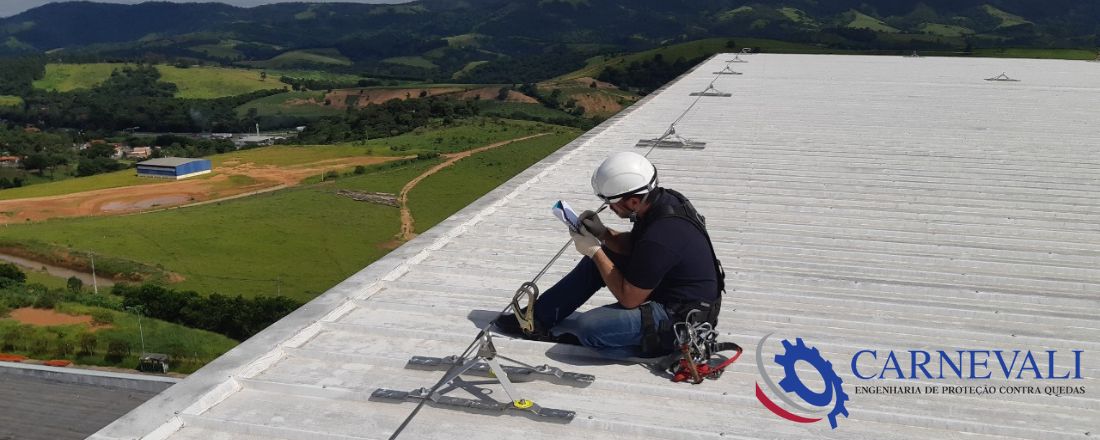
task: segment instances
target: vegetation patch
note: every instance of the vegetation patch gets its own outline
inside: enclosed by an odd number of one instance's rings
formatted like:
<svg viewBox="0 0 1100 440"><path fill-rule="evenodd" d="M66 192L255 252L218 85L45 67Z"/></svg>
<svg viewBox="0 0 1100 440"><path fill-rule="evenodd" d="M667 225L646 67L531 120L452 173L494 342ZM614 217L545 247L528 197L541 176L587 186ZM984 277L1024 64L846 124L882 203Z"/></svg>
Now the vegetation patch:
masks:
<svg viewBox="0 0 1100 440"><path fill-rule="evenodd" d="M434 69L439 67L436 64L425 58L417 56L405 56L401 57L395 57L384 59L383 62L427 69Z"/></svg>
<svg viewBox="0 0 1100 440"><path fill-rule="evenodd" d="M485 36L474 33L469 33L443 38L447 42L449 47L456 48L479 47L481 40L486 38Z"/></svg>
<svg viewBox="0 0 1100 440"><path fill-rule="evenodd" d="M423 180L409 193L409 205L415 221L416 232L420 233L432 227L480 197L558 149L579 135L579 130L560 128L551 135L517 142L463 159Z"/></svg>
<svg viewBox="0 0 1100 440"><path fill-rule="evenodd" d="M800 9L788 7L779 8L779 12L792 22L813 26L817 25L816 20Z"/></svg>
<svg viewBox="0 0 1100 440"><path fill-rule="evenodd" d="M725 11L718 14L717 19L720 21L727 21L735 18L740 15L744 14L748 14L753 12L754 8L750 6L742 6L737 8Z"/></svg>
<svg viewBox="0 0 1100 440"><path fill-rule="evenodd" d="M919 28L920 32L935 35L947 37L960 37L976 33L972 29L955 25L948 25L936 23L924 23Z"/></svg>
<svg viewBox="0 0 1100 440"><path fill-rule="evenodd" d="M178 90L175 97L182 98L207 99L241 95L262 90L279 89L286 87L275 78L266 76L260 71L255 70L213 67L193 67L183 68L163 65L157 67L162 76L161 81L177 84Z"/></svg>
<svg viewBox="0 0 1100 440"><path fill-rule="evenodd" d="M981 6L985 11L985 12L1001 21L997 28L1000 29L1024 25L1029 25L1033 23L1017 15L1006 12L991 5L987 4Z"/></svg>
<svg viewBox="0 0 1100 440"><path fill-rule="evenodd" d="M259 118L270 117L285 117L313 119L326 116L335 116L341 114L344 110L326 103L324 91L296 92L292 91L253 100L236 108L238 116Z"/></svg>
<svg viewBox="0 0 1100 440"><path fill-rule="evenodd" d="M145 178L139 178L132 169L80 178L60 180L53 182L24 186L19 188L13 188L0 191L0 200L6 200L61 195L93 190L163 182Z"/></svg>
<svg viewBox="0 0 1100 440"><path fill-rule="evenodd" d="M1092 60L1096 58L1096 52L1087 50L1073 49L1048 49L1026 48L990 48L986 49L975 49L972 55L986 57L1009 58L1059 59L1076 60Z"/></svg>
<svg viewBox="0 0 1100 440"><path fill-rule="evenodd" d="M285 52L265 61L248 62L247 64L257 67L280 69L290 68L314 65L324 65L347 66L353 63L336 49L311 49L309 50L297 50Z"/></svg>
<svg viewBox="0 0 1100 440"><path fill-rule="evenodd" d="M4 237L0 239L0 253L5 254L85 273L92 273L92 259L95 258L95 271L98 276L113 280L139 282L145 281L168 282L179 277L155 266L117 257L75 251L70 248L31 239Z"/></svg>
<svg viewBox="0 0 1100 440"><path fill-rule="evenodd" d="M850 11L853 16L852 20L847 23L846 27L856 29L866 29L878 32L893 33L899 33L899 30L875 18L854 10Z"/></svg>
<svg viewBox="0 0 1100 440"><path fill-rule="evenodd" d="M479 66L489 63L489 61L472 61L468 63L461 69L457 71L452 75L452 79L458 80L465 76L471 71Z"/></svg>
<svg viewBox="0 0 1100 440"><path fill-rule="evenodd" d="M175 97L186 98L208 99L240 95L256 91L282 88L286 86L274 78L262 79L260 71L256 70L215 67L194 67L182 68L174 66L160 65L156 67L161 74L161 81L175 84L178 89ZM45 77L33 83L35 88L51 91L66 92L82 89L89 89L106 81L114 70L124 68L126 64L111 63L67 64L50 63L46 65Z"/></svg>
<svg viewBox="0 0 1100 440"><path fill-rule="evenodd" d="M203 54L214 58L218 58L230 60L234 60L242 58L245 54L235 49L235 43L231 41L224 41L216 44L206 44L191 46L189 49L195 52Z"/></svg>
<svg viewBox="0 0 1100 440"><path fill-rule="evenodd" d="M121 69L126 64L114 63L64 64L51 63L46 65L46 72L44 77L33 82L34 88L50 91L66 92L81 89L89 89L105 81L115 69Z"/></svg>
<svg viewBox="0 0 1100 440"><path fill-rule="evenodd" d="M22 107L24 100L20 97L16 96L4 95L0 95L0 107Z"/></svg>
<svg viewBox="0 0 1100 440"><path fill-rule="evenodd" d="M172 372L187 373L192 372L234 347L238 342L216 333L188 328L184 326L142 316L139 332L138 316L130 313L66 302L55 305L57 313L64 315L75 314L93 318L89 322L78 324L63 324L47 326L24 324L15 319L0 319L0 352L25 356L34 359L57 359L70 360L75 364L135 368L142 351L142 341L147 352L167 353L172 357ZM95 325L96 318L110 322Z"/></svg>

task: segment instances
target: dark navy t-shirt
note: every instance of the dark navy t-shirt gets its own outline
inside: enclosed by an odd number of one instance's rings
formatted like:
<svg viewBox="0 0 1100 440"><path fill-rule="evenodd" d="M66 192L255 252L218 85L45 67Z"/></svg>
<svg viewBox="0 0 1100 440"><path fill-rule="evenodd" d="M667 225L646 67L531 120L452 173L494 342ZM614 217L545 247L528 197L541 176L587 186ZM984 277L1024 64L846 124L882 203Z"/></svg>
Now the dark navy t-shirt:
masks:
<svg viewBox="0 0 1100 440"><path fill-rule="evenodd" d="M676 217L664 217L651 220L644 217L634 224L631 234L632 250L629 260L622 269L625 279L635 286L644 289L653 289L650 300L663 304L682 301L712 301L717 299L717 277L711 251L706 237L690 222L685 219ZM658 189L653 205L666 204L679 205L679 201L670 194ZM647 213L657 212L651 207Z"/></svg>

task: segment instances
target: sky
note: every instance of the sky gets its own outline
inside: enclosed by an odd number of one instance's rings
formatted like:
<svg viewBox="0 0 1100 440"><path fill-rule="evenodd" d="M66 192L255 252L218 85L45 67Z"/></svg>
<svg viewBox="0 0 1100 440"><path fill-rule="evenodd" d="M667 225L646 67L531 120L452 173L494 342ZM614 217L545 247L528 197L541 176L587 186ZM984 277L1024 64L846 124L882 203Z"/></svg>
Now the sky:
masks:
<svg viewBox="0 0 1100 440"><path fill-rule="evenodd" d="M216 1L236 6L249 7L267 4L293 1L306 2L313 2L317 3L338 1L342 2L365 3L401 3L408 0L170 0L179 3L192 3ZM18 14L29 9L49 3L59 2L59 0L0 0L0 17L7 17ZM132 4L141 3L145 0L96 0L97 2L106 3Z"/></svg>

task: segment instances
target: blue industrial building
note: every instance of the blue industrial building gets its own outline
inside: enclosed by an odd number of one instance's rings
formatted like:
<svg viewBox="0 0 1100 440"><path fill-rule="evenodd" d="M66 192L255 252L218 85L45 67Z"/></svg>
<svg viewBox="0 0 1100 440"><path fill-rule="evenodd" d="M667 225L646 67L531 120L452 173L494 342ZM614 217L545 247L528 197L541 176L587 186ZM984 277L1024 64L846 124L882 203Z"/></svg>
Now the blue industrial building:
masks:
<svg viewBox="0 0 1100 440"><path fill-rule="evenodd" d="M143 177L161 178L178 180L194 176L211 172L212 168L211 161L204 159L180 158L171 157L154 159L137 163L137 175Z"/></svg>

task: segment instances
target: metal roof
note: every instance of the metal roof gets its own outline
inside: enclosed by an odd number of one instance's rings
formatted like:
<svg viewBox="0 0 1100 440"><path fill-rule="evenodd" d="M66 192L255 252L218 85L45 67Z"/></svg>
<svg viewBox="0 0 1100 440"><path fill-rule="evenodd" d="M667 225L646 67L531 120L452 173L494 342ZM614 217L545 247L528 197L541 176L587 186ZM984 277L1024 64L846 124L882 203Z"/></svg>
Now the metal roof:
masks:
<svg viewBox="0 0 1100 440"><path fill-rule="evenodd" d="M166 158L160 158L143 161L138 163L139 166L154 166L175 167L198 161L208 161L207 159L195 158L164 157Z"/></svg>
<svg viewBox="0 0 1100 440"><path fill-rule="evenodd" d="M543 406L577 411L577 418L567 425L544 423L517 416L489 416L426 405L401 438L537 439L750 438L1079 438L1100 433L1096 353L1100 346L1100 158L1099 68L1088 62L1000 59L779 55L753 55L737 68L745 75L718 78L714 86L732 97L688 96L706 89L731 55L716 56L527 170L98 433L92 438L228 438L335 439L388 437L415 405L368 400L375 388L412 389L433 384L442 374L402 368L409 356L458 354L522 282L529 280L568 238L549 210L561 198L582 209L598 205L587 186L591 170L612 151L636 150L638 140L657 138L692 102L699 101L676 126L678 135L705 143L704 150L657 149L649 156L661 172L662 184L687 194L704 215L728 275L721 338L743 344L747 354L720 379L697 386L673 384L639 366L596 359L583 348L497 338L497 348L511 358L597 376L587 389L533 382L518 386ZM979 381L979 385L1088 385L1085 395L941 395L857 394L847 359L863 348L888 351L977 349L1084 350L1082 381ZM752 393L759 374L753 353L757 341L770 333L803 338L831 360L851 399L839 425L790 423L765 409ZM571 248L542 281L544 288L569 270L578 258ZM1002 71L1021 81L997 84L983 79ZM876 381L874 385L929 385L944 381ZM613 302L602 290L588 306Z"/></svg>
<svg viewBox="0 0 1100 440"><path fill-rule="evenodd" d="M152 378L131 374L123 374L0 362L0 413L0 439L44 440L83 439L101 429L174 383L173 379L156 377Z"/></svg>

